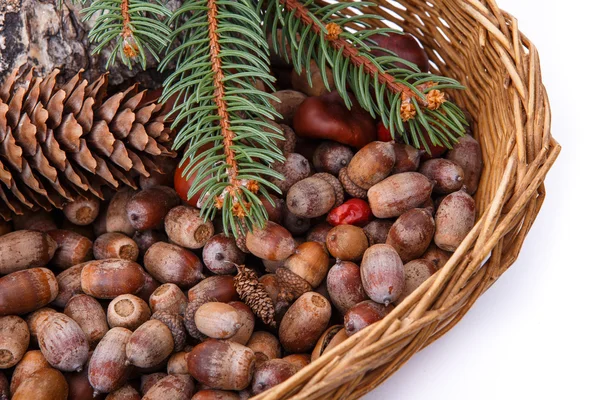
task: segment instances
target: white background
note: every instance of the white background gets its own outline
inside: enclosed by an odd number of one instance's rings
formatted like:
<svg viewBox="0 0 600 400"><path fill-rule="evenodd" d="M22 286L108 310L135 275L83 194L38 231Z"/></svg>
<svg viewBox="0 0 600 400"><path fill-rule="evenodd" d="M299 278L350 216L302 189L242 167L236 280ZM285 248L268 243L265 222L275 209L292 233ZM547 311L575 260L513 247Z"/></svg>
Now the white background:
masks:
<svg viewBox="0 0 600 400"><path fill-rule="evenodd" d="M552 132L564 149L546 181L547 199L525 242L519 259L479 301L458 325L442 338L416 355L385 383L364 398L371 400L403 399L414 400L475 400L600 399L600 342L598 301L600 280L600 94L599 68L600 38L600 6L596 0L497 0L500 7L517 17L521 31L535 43L540 53L544 81L549 93L553 114Z"/></svg>

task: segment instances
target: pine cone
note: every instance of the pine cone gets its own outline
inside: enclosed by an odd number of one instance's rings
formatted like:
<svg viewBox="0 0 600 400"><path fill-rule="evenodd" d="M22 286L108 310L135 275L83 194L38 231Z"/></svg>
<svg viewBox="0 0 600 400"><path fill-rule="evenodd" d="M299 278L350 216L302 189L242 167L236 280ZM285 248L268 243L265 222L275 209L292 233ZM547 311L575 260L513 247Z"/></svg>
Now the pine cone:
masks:
<svg viewBox="0 0 600 400"><path fill-rule="evenodd" d="M279 291L277 298L276 310L278 314L288 307L299 297L303 294L312 290L311 285L304 279L285 267L279 267L276 271L277 282L279 287Z"/></svg>
<svg viewBox="0 0 600 400"><path fill-rule="evenodd" d="M119 187L122 183L135 188L137 175L149 176L152 171L164 172L156 162L156 157L177 155L169 150L173 134L165 125L168 108L159 104L145 91L139 91L136 85L105 99L108 82L106 74L90 84L78 74L61 86L55 82L60 70L55 70L45 78L34 77L32 69L20 76L18 70L14 71L0 87L0 195L0 215L9 220L11 213L22 214L27 210L60 208L78 196L102 198L102 186Z"/></svg>
<svg viewBox="0 0 600 400"><path fill-rule="evenodd" d="M238 273L234 279L234 285L239 296L267 326L275 327L275 308L273 302L263 284L259 282L257 274L254 270L247 268L243 265L238 265Z"/></svg>
<svg viewBox="0 0 600 400"><path fill-rule="evenodd" d="M348 194L349 194L353 197L363 199L367 199L367 191L360 187L355 184L349 177L347 173L347 167L343 167L339 172L339 180L342 185Z"/></svg>
<svg viewBox="0 0 600 400"><path fill-rule="evenodd" d="M165 324L170 330L173 337L174 343L174 351L177 352L182 351L185 346L187 337L186 332L184 325L183 318L179 315L170 312L164 311L158 311L151 316L151 319L155 319Z"/></svg>

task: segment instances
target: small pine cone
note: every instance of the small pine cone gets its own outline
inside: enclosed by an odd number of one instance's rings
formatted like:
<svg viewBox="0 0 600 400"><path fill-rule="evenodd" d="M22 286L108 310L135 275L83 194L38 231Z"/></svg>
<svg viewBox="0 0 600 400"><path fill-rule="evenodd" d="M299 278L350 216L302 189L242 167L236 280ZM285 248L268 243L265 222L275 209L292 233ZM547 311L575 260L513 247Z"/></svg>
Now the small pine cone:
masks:
<svg viewBox="0 0 600 400"><path fill-rule="evenodd" d="M206 338L198 329L195 323L195 314L198 308L205 303L218 300L211 298L197 298L192 302L188 303L186 310L184 314L184 325L189 335L195 339L202 341Z"/></svg>
<svg viewBox="0 0 600 400"><path fill-rule="evenodd" d="M265 288L263 284L259 282L258 277L255 271L244 266L244 265L238 266L238 273L234 279L234 284L237 292L240 297L265 324L275 328L275 308L272 300Z"/></svg>
<svg viewBox="0 0 600 400"><path fill-rule="evenodd" d="M182 351L185 346L187 337L183 319L180 315L173 313L165 311L158 311L151 316L151 318L159 321L165 324L170 330L173 337L175 346L173 351L177 352Z"/></svg>
<svg viewBox="0 0 600 400"><path fill-rule="evenodd" d="M299 297L303 294L312 290L311 286L307 281L285 267L279 267L276 271L277 282L280 290L277 297L277 313L280 313L284 309L288 307Z"/></svg>
<svg viewBox="0 0 600 400"><path fill-rule="evenodd" d="M317 173L312 176L318 178L319 178L324 180L330 184L334 190L335 195L336 199L335 201L334 208L340 206L344 201L344 189L342 185L338 179L334 175L327 173L323 172L321 173Z"/></svg>
<svg viewBox="0 0 600 400"><path fill-rule="evenodd" d="M347 167L345 167L340 170L339 175L339 180L342 185L347 193L356 198L365 199L367 198L367 191L361 188L354 183L350 178L347 173Z"/></svg>

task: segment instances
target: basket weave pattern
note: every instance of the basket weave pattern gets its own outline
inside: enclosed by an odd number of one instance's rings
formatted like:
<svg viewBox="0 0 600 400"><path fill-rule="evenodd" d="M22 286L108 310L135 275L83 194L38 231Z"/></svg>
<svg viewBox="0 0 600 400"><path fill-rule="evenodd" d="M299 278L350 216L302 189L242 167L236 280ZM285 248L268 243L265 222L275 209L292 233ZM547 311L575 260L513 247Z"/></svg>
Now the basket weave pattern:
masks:
<svg viewBox="0 0 600 400"><path fill-rule="evenodd" d="M457 79L466 86L468 90L451 94L458 104L467 109L474 119L473 133L481 143L484 161L484 170L476 198L479 221L445 266L402 302L385 319L354 335L303 369L290 379L254 399L267 400L287 398L298 399L356 399L373 389L391 375L415 353L439 338L461 320L474 303L514 262L545 198L544 178L560 152L560 146L552 137L550 131L551 114L546 92L542 83L538 53L534 45L519 31L517 20L499 8L493 0L401 0L391 3L384 0L373 0L379 5L368 9L414 35L423 43L434 66L433 71ZM380 21L372 21L375 26L386 26Z"/></svg>

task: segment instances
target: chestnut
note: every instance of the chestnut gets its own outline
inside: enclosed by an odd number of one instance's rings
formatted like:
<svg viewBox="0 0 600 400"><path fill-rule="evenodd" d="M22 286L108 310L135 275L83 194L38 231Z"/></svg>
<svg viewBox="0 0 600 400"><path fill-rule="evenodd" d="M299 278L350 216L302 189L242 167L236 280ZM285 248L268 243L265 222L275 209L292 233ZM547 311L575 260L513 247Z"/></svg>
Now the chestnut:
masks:
<svg viewBox="0 0 600 400"><path fill-rule="evenodd" d="M379 47L389 51L396 55L400 59L405 60L416 65L420 72L429 72L429 60L427 54L415 37L408 33L392 32L388 32L385 34L379 34L371 35L367 41L373 42ZM388 52L374 47L371 52L375 57L389 56ZM399 68L412 70L414 69L401 62L397 62L395 67Z"/></svg>
<svg viewBox="0 0 600 400"><path fill-rule="evenodd" d="M291 125L294 116L299 106L307 97L304 93L293 90L281 90L272 93L279 101L269 99L270 103L281 116L281 118L276 118L275 122L282 124Z"/></svg>

